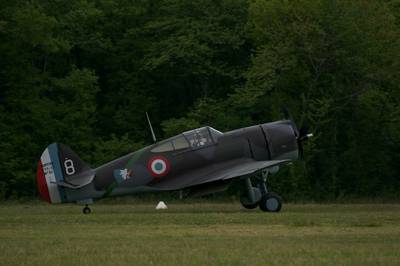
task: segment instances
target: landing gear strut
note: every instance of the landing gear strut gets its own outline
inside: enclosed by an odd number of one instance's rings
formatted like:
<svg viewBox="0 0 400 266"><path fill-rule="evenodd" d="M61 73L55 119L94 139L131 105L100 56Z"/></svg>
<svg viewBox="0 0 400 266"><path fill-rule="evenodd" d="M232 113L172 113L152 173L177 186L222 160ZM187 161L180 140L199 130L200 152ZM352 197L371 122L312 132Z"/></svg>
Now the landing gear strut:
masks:
<svg viewBox="0 0 400 266"><path fill-rule="evenodd" d="M241 203L244 208L249 209L253 209L257 207L260 201L262 196L260 191L257 187L253 187L250 179L249 177L245 179L246 192L241 195L240 200Z"/></svg>
<svg viewBox="0 0 400 266"><path fill-rule="evenodd" d="M90 214L91 212L91 210L89 206L87 205L89 204L86 204L82 211L84 214Z"/></svg>

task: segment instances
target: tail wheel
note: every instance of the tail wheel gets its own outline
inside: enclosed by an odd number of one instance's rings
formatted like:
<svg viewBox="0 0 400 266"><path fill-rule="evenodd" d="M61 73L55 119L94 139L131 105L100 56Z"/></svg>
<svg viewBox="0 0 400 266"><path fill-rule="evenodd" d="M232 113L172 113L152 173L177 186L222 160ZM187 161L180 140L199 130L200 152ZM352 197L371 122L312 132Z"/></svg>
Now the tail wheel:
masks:
<svg viewBox="0 0 400 266"><path fill-rule="evenodd" d="M91 211L90 207L86 206L85 206L82 211L84 214L90 214L91 212Z"/></svg>
<svg viewBox="0 0 400 266"><path fill-rule="evenodd" d="M282 204L282 198L277 194L273 192L269 192L263 196L259 204L260 209L265 212L278 212L281 210Z"/></svg>

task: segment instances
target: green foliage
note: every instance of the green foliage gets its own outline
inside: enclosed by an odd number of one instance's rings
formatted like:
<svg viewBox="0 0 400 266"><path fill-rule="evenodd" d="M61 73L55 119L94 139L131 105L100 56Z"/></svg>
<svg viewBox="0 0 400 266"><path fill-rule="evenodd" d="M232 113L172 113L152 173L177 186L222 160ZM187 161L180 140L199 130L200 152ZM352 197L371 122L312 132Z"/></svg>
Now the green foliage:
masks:
<svg viewBox="0 0 400 266"><path fill-rule="evenodd" d="M393 93L399 90L397 70L399 66L399 30L392 15L385 4L375 1L362 1L340 2L323 0L286 2L278 1L254 1L250 7L249 25L258 48L253 57L253 64L248 73L248 86L253 90L258 90L259 99L267 108L266 113L274 117L281 106L287 105L294 112L297 122L307 120L316 136L307 148L307 175L312 178L308 181L312 187L314 198L334 198L344 194L353 194L378 196L385 192L381 190L387 184L393 184L392 177L396 175L389 163L394 155L385 146L386 115L392 113L393 106L397 106L398 98ZM279 182L285 183L283 175ZM368 116L368 108L371 112Z"/></svg>
<svg viewBox="0 0 400 266"><path fill-rule="evenodd" d="M200 127L200 123L195 120L187 118L176 119L172 118L162 123L163 129L164 132L167 137L170 137L194 128Z"/></svg>
<svg viewBox="0 0 400 266"><path fill-rule="evenodd" d="M91 147L92 153L86 155L91 157L87 159L95 166L99 166L110 161L129 153L139 149L144 145L141 143L133 143L129 136L125 135L119 138L112 134L109 139L104 140L102 139L97 139L96 142L93 142L93 147Z"/></svg>
<svg viewBox="0 0 400 266"><path fill-rule="evenodd" d="M283 170L271 179L271 186L290 200L313 199L334 199L349 196L366 196L395 195L400 188L399 174L400 124L400 53L399 0L376 1L370 0L341 1L319 0L281 1L277 0L201 1L170 0L166 1L86 0L60 1L35 0L0 2L0 198L34 196L36 192L34 183L36 163L43 149L52 142L61 142L69 145L89 164L98 165L150 143L151 139L144 113L148 111L159 139L199 126L210 125L222 131L283 118L282 108L288 108L299 126L306 120L315 136L305 147L305 162Z"/></svg>

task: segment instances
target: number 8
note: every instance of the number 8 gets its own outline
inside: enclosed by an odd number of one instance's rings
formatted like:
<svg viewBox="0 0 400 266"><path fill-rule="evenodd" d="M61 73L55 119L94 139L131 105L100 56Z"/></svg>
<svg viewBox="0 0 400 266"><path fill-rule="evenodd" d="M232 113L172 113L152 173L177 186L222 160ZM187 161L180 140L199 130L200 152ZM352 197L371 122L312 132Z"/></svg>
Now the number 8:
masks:
<svg viewBox="0 0 400 266"><path fill-rule="evenodd" d="M68 159L64 161L64 165L65 169L67 175L73 175L75 172L75 170L73 162L71 159Z"/></svg>

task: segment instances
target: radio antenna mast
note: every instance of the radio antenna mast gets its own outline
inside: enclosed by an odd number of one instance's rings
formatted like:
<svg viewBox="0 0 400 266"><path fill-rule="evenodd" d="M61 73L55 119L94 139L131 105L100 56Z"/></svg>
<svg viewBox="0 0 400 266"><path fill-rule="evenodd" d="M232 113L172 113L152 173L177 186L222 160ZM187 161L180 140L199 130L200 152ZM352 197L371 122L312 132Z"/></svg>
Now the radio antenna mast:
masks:
<svg viewBox="0 0 400 266"><path fill-rule="evenodd" d="M147 112L146 111L146 115L149 126L151 133L154 144L155 143L157 142L155 134L150 120Z"/></svg>

